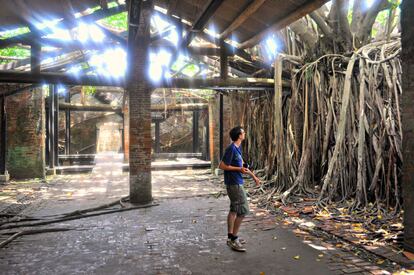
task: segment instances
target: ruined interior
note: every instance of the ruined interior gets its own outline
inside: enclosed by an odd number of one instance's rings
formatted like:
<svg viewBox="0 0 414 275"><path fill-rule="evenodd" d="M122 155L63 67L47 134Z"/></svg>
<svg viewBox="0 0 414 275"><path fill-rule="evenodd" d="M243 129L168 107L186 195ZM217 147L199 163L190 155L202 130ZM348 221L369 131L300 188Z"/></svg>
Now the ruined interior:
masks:
<svg viewBox="0 0 414 275"><path fill-rule="evenodd" d="M235 272L239 274L304 274L304 270L318 274L409 274L414 268L414 140L414 21L414 0L211 0L207 1L149 0L56 0L0 1L0 207L0 270L6 274L34 273L214 274ZM249 253L237 256L225 247L227 199L220 163L227 147L232 143L228 133L234 126L242 126L247 136L242 144L243 160L260 179L260 186L255 186L252 178L244 177L251 213L245 220ZM61 260L49 261L53 254L64 256ZM191 262L188 255L198 255Z"/></svg>

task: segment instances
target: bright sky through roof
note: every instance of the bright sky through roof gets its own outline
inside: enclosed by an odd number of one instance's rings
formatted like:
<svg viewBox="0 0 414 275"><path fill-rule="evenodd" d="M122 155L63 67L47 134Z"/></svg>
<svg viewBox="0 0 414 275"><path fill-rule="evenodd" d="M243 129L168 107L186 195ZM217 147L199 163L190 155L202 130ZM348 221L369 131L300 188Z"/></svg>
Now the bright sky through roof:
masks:
<svg viewBox="0 0 414 275"><path fill-rule="evenodd" d="M277 41L275 37L276 36L270 36L272 37L268 37L265 41L265 49L267 54L270 61L273 61L276 55L278 50L278 46Z"/></svg>
<svg viewBox="0 0 414 275"><path fill-rule="evenodd" d="M93 41L96 42L104 42L105 35L101 28L94 23L79 22L72 30L64 29L56 26L63 19L50 19L37 22L33 24L39 29L43 29L47 28L52 32L44 37L58 39L66 41L71 40L77 40L81 42ZM120 47L105 49L104 47L101 51L92 55L87 62L96 74L112 78L117 78L125 76L127 65L126 50ZM160 81L164 72L164 77L168 78L172 75L168 72L167 67L170 63L172 53L164 50L150 53L150 61L149 76L154 81ZM164 38L177 47L179 40L179 35L176 28L158 15L154 15L151 19L152 27L156 29L156 32L163 32L170 28L170 33ZM176 67L182 67L190 62L184 53L180 53L177 59ZM76 75L83 74L81 65L72 65L66 72ZM216 36L218 35L214 25L210 25L209 32ZM57 58L50 58L42 60L42 64L52 62ZM185 31L182 32L185 36ZM162 10L161 12L167 12Z"/></svg>
<svg viewBox="0 0 414 275"><path fill-rule="evenodd" d="M127 65L126 58L126 54L125 50L119 47L108 49L103 53L101 54L96 54L91 57L88 63L97 70L95 71L100 75L106 76L109 78L116 78L123 77L125 74Z"/></svg>

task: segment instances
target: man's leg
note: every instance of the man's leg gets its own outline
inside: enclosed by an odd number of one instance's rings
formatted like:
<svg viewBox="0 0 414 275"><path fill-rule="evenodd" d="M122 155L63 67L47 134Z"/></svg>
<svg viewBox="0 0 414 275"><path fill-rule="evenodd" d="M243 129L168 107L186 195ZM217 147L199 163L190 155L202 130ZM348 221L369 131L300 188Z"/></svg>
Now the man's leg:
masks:
<svg viewBox="0 0 414 275"><path fill-rule="evenodd" d="M228 230L228 234L233 234L235 223L236 218L237 220L237 213L229 211L229 213L227 219Z"/></svg>
<svg viewBox="0 0 414 275"><path fill-rule="evenodd" d="M240 216L237 216L234 222L233 231L233 235L236 236L238 235L239 229L244 218L244 216L242 215L238 215Z"/></svg>

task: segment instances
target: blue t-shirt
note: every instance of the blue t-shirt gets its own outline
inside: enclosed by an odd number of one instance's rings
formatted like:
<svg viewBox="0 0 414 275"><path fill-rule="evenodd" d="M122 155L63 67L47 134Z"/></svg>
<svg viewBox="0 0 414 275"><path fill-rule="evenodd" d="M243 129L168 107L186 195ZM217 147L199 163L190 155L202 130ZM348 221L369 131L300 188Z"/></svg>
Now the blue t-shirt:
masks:
<svg viewBox="0 0 414 275"><path fill-rule="evenodd" d="M222 160L226 165L229 165L237 167L242 167L243 163L242 159L242 155L241 148L236 146L233 142L225 150ZM227 185L242 185L243 183L243 179L242 174L241 172L231 171L224 171L224 183Z"/></svg>

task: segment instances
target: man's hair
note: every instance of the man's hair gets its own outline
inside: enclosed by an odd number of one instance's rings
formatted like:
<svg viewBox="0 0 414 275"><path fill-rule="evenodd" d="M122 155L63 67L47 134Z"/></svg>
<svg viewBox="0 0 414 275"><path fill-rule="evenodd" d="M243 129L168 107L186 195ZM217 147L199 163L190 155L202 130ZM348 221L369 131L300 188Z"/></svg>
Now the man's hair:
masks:
<svg viewBox="0 0 414 275"><path fill-rule="evenodd" d="M243 128L241 126L237 126L230 130L229 134L231 139L233 140L231 141L237 141L239 138L240 134L242 134L242 132Z"/></svg>

